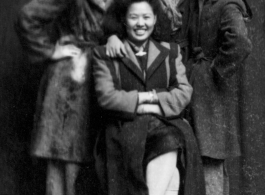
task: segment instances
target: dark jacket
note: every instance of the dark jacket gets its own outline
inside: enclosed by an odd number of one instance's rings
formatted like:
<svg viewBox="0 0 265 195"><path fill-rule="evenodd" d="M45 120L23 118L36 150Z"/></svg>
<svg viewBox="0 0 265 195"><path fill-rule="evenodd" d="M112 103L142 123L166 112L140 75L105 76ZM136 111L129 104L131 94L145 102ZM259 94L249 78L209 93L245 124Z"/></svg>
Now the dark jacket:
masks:
<svg viewBox="0 0 265 195"><path fill-rule="evenodd" d="M17 31L23 47L29 58L31 66L30 71L35 74L38 72L40 79L35 118L35 124L32 133L31 154L35 157L45 158L77 162L85 162L93 159L94 133L92 125L96 124L95 119L97 118L93 113L93 124L91 120L92 111L97 109L93 102L93 82L90 80L91 76L90 64L91 54L91 49L98 44L99 40L102 35L101 25L101 21L104 11L99 7L100 1L98 0L89 1L83 0L79 1L65 0L37 1L33 0L24 6L19 16L17 24ZM72 76L73 67L78 63L69 58L62 59L56 61L51 59L56 43L61 37L66 35L70 35L69 42L77 46L81 47L86 58L87 62L83 70L83 78L81 82L76 81ZM33 83L38 81L34 75L30 75L34 78Z"/></svg>
<svg viewBox="0 0 265 195"><path fill-rule="evenodd" d="M180 135L183 135L185 140L185 176L183 177L184 183L184 194L187 195L205 194L205 187L201 161L195 137L189 125L180 118L180 114L189 102L192 91L192 89L186 78L185 68L181 61L181 55L179 49L174 50L172 59L170 56L170 50L154 41L150 40L148 52L149 52L147 64L146 79L145 80L139 64L132 50L131 50L128 42L124 42L127 52L129 56L121 59L113 60L106 56L106 49L103 47L95 47L93 61L93 74L95 78L95 89L97 94L99 105L104 109L107 114L105 122L106 124L106 132L112 132L114 127L120 131L134 131L129 129L123 129L127 121L135 120L138 97L138 91L147 91L156 90L161 108L165 116L159 118L167 124L175 126ZM102 156L96 152L96 157L101 165L99 169L101 174L105 167L102 162ZM101 179L106 179L104 174ZM103 147L100 144L99 148Z"/></svg>
<svg viewBox="0 0 265 195"><path fill-rule="evenodd" d="M219 159L223 159L240 155L240 109L239 104L240 86L240 82L242 78L241 71L244 61L249 54L252 46L247 34L247 29L245 23L248 15L245 4L240 0L207 0L202 8L200 22L197 29L192 29L194 49L195 58L193 66L188 66L189 72L189 78L194 90L191 105L191 114L192 122L199 145L201 151L201 155Z"/></svg>
<svg viewBox="0 0 265 195"><path fill-rule="evenodd" d="M131 119L136 115L136 109L138 105L138 91L149 91L156 89L159 102L165 117L174 117L179 115L189 103L192 92L192 88L187 80L185 67L181 61L182 57L179 53L174 54L179 57L175 61L175 71L165 65L165 60L169 54L169 50L153 40L150 40L148 52L147 69L145 79L141 68L127 41L123 41L129 57L123 58L120 60L115 60L115 67L113 67L107 63L112 63L111 59L106 56L107 55L102 53L106 51L103 45L99 51L95 50L93 58L94 59L93 72L95 79L95 88L97 95L99 104L103 109L117 113L119 117ZM118 73L116 75L110 74L114 71ZM123 85L120 86L121 81L118 80L122 80ZM122 60L122 64L118 65ZM131 77L132 74L136 76Z"/></svg>

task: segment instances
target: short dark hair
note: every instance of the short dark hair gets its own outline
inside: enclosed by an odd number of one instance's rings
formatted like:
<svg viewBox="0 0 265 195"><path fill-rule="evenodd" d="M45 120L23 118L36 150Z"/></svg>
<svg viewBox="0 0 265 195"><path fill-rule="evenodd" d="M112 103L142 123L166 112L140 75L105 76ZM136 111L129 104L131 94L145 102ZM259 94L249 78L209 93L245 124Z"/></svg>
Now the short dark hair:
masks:
<svg viewBox="0 0 265 195"><path fill-rule="evenodd" d="M113 35L111 34L116 34L121 38L125 38L127 34L126 31L126 27L124 24L126 14L130 6L134 3L147 2L151 7L155 15L159 15L159 14L161 7L159 0L115 0L109 8L104 18L103 23L103 30L106 36Z"/></svg>

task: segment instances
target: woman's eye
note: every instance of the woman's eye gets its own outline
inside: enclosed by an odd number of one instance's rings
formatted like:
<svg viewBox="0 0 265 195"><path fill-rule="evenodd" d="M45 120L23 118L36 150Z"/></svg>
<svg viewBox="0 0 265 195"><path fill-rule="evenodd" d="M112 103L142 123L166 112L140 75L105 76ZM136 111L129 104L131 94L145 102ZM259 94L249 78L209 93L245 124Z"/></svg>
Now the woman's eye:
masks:
<svg viewBox="0 0 265 195"><path fill-rule="evenodd" d="M130 19L135 20L137 19L137 16L130 16Z"/></svg>

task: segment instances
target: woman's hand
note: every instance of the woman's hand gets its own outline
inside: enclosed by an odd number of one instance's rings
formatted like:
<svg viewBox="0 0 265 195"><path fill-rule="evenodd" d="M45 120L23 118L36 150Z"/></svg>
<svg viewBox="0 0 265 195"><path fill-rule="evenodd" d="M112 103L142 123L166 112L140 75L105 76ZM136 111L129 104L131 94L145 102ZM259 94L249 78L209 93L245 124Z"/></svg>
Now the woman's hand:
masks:
<svg viewBox="0 0 265 195"><path fill-rule="evenodd" d="M72 44L61 45L60 41L59 43L58 41L55 46L55 49L53 54L52 57L53 60L57 60L68 57L73 57L71 58L75 57L80 56L81 52L81 49L80 49L74 45Z"/></svg>
<svg viewBox="0 0 265 195"><path fill-rule="evenodd" d="M87 53L83 52L80 52L80 54L72 57L73 64L72 65L71 75L72 79L81 84L82 83L84 82L86 78L86 74L87 64Z"/></svg>
<svg viewBox="0 0 265 195"><path fill-rule="evenodd" d="M137 109L137 114L156 114L162 116L163 116L162 110L161 109L159 105L157 104L140 104Z"/></svg>
<svg viewBox="0 0 265 195"><path fill-rule="evenodd" d="M127 56L127 55L124 44L121 41L116 35L113 35L108 38L108 41L106 45L106 55L113 58L118 57L123 57Z"/></svg>

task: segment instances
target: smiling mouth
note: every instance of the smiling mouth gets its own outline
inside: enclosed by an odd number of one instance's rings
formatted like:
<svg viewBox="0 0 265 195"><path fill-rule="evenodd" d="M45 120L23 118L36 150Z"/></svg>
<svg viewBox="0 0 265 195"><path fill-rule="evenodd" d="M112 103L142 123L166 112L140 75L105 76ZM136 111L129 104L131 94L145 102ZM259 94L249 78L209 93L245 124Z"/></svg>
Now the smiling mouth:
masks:
<svg viewBox="0 0 265 195"><path fill-rule="evenodd" d="M136 35L141 35L145 34L146 30L144 29L136 29L135 31Z"/></svg>

